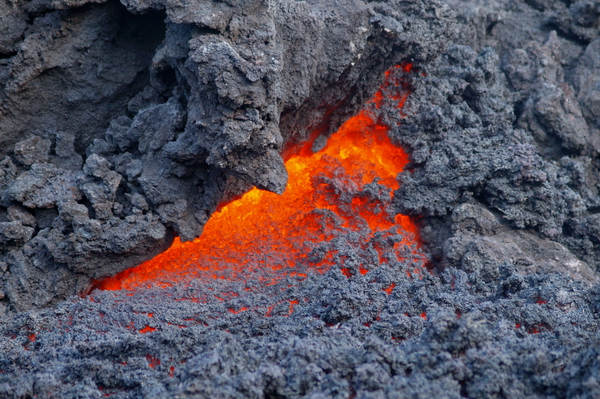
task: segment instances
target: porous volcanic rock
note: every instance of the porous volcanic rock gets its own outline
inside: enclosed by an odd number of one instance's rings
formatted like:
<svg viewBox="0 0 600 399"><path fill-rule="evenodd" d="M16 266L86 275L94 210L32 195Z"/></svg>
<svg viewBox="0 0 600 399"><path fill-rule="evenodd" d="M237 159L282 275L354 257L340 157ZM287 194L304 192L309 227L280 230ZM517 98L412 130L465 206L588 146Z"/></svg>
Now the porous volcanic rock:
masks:
<svg viewBox="0 0 600 399"><path fill-rule="evenodd" d="M2 3L0 78L3 83L2 136L5 152L0 171L3 205L0 224L3 314L0 324L0 397L120 398L594 398L599 396L600 266L599 172L600 102L600 5L594 0L476 0L359 2L145 1L42 1ZM370 112L389 127L392 140L407 149L412 161L400 175L393 202L394 211L414 216L420 225L423 251L430 259L427 271L418 277L407 272L420 265L406 248L403 260L365 266L369 273L344 274L337 263L327 273L290 276L273 284L221 279L135 291L95 291L84 297L68 296L89 284L90 279L116 272L166 247L175 233L187 240L197 235L217 204L255 185L278 192L285 182L280 153L292 151L313 132L321 133L320 142L377 89L384 69L401 60L414 62L412 73L399 72L413 91L400 113L393 92ZM347 260L363 254L351 244L357 231L338 231L329 243ZM58 116L46 106L57 95L56 110L73 110L73 117ZM121 17L118 29L96 23ZM141 26L160 26L160 34ZM96 63L109 53L112 62Z"/></svg>
<svg viewBox="0 0 600 399"><path fill-rule="evenodd" d="M598 235L600 116L594 99L598 94L597 53L598 41L575 41L555 26L555 16L567 12L563 2L551 2L533 6L527 2L496 2L476 7L479 3L455 2L459 20L463 20L461 43L453 44L436 62L423 66L424 75L413 77L414 91L405 105L406 116L400 125L390 123L394 128L392 135L398 142L410 148L413 163L400 178L402 185L395 197L398 212L423 217L423 237L443 266L463 264L471 248L479 253L488 251L490 259L508 259L530 270L544 269L572 273L579 269L584 280L596 281L591 272L600 266L600 239ZM546 254L543 267L519 257L536 258L532 251ZM582 19L591 10L579 1L580 7L571 6L567 11L580 10ZM594 19L589 26L598 26L597 13ZM563 255L548 255L558 250Z"/></svg>
<svg viewBox="0 0 600 399"><path fill-rule="evenodd" d="M85 289L93 279L109 276L149 259L169 246L175 234L186 241L197 237L217 205L254 186L281 194L288 180L281 153L307 140L311 132L331 133L349 116L357 112L379 87L385 70L403 60L425 63L439 53L453 31L449 8L436 1L388 2L202 1L47 1L1 3L3 34L0 65L0 142L2 202L0 208L1 259L8 267L0 283L11 307L18 310L43 306ZM27 214L28 226L7 210L16 208Z"/></svg>

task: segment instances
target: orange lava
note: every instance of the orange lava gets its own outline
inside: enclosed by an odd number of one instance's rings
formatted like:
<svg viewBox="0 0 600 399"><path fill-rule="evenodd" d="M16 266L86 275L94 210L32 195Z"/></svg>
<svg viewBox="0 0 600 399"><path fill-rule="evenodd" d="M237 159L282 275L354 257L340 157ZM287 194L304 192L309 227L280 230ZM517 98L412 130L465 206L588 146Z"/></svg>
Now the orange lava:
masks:
<svg viewBox="0 0 600 399"><path fill-rule="evenodd" d="M395 287L395 283L392 283L391 285L386 288L382 289L390 296L393 291Z"/></svg>
<svg viewBox="0 0 600 399"><path fill-rule="evenodd" d="M156 331L156 328L151 327L147 325L146 326L138 331L141 333L146 334L146 333Z"/></svg>
<svg viewBox="0 0 600 399"><path fill-rule="evenodd" d="M161 362L160 359L159 359L148 354L147 356L146 354L146 359L148 363L148 366L152 368L157 368L155 367L160 366Z"/></svg>
<svg viewBox="0 0 600 399"><path fill-rule="evenodd" d="M193 241L184 243L176 239L171 248L143 264L97 283L95 287L106 290L133 289L154 286L167 286L197 279L257 279L266 284L274 283L287 276L305 276L307 271L325 272L337 264L348 277L367 274L371 267L366 264L352 270L344 266L335 250L328 250L324 253L314 253L320 243L329 242L343 232L359 232L367 240L384 235L403 234L402 242L393 243L395 249L402 245L416 245L417 230L412 221L405 215L394 215L387 209L394 189L399 187L396 177L409 160L404 151L391 143L386 126L377 123L366 109L343 124L339 130L329 138L325 147L317 152L303 150L286 161L289 180L285 193L280 196L270 192L253 189L213 214L200 237ZM409 93L388 71L386 83L371 102L373 106L379 108L384 100L394 101L401 109ZM385 262L390 255L376 244L370 244L379 254L379 262ZM395 68L408 72L413 66L406 64ZM387 95L390 84L396 88L395 94Z"/></svg>

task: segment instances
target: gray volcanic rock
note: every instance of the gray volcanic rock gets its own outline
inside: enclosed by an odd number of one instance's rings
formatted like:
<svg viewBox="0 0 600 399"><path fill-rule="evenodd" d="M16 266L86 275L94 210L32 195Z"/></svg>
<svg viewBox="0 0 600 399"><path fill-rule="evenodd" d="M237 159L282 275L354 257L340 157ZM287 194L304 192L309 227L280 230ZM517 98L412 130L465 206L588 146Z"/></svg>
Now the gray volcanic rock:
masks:
<svg viewBox="0 0 600 399"><path fill-rule="evenodd" d="M596 1L487 0L409 1L138 1L42 0L0 3L0 81L0 141L3 145L0 163L0 397L231 398L598 398L600 219L599 7ZM190 283L135 291L95 291L77 298L95 280L133 266L165 249L176 235L187 241L197 236L217 205L255 186L280 193L287 181L281 154L292 154L315 132L314 149L320 147L343 120L361 108L379 86L385 69L403 60L413 63L412 71L394 67L389 75L403 85L386 87L380 106L366 105L376 121L390 126L390 138L409 152L411 162L398 177L401 185L392 198L394 212L412 215L419 224L422 246L392 248L405 238L399 234L380 239L343 226L329 233L334 238L316 244L308 257L335 250L335 264L324 274L291 275L270 285L257 280L196 279ZM336 196L379 195L376 182L360 194L336 185ZM408 86L412 92L400 113L395 99Z"/></svg>
<svg viewBox="0 0 600 399"><path fill-rule="evenodd" d="M442 244L454 231L464 234L463 228L451 227L455 224L448 216L461 203L481 204L498 216L501 224L520 229L533 229L540 238L556 241L566 246L564 256L572 257L571 251L580 259L596 269L599 257L593 225L598 202L598 133L595 114L583 111L583 98L577 90L588 90L595 66L589 55L581 60L566 60L561 50L570 47L552 30L543 42L531 41L523 48L510 48L500 27L487 30L485 44L496 43L502 57L491 47L483 47L479 53L463 45L452 46L434 65L424 67L425 76L414 76L415 90L406 103L406 116L392 134L399 143L409 146L414 164L401 176L402 185L395 198L399 212L431 217L424 224L425 241L432 241L432 251L442 258L446 256L441 248L455 248L454 244ZM498 23L512 26L524 17L517 13ZM564 70L563 65L576 65L579 75ZM514 4L534 14L535 10L521 3ZM515 254L515 247L509 246L502 251ZM477 30L477 25L465 25L467 30ZM429 228L429 222L434 226L445 225L443 229ZM454 237L454 241L464 241L465 237Z"/></svg>
<svg viewBox="0 0 600 399"><path fill-rule="evenodd" d="M52 309L28 311L6 317L1 321L0 392L5 397L45 396L138 398L201 397L249 398L276 397L370 397L393 398L434 396L448 398L531 397L595 397L598 387L585 383L597 377L598 288L553 274L523 276L507 263L500 267L496 278L486 283L479 273L469 273L449 267L442 275L409 280L404 272L408 262L391 267L381 265L364 276L358 274L348 279L337 268L324 275L315 273L303 281L293 278L269 286L214 280L185 287L153 289L135 293L97 291L90 297L60 303ZM215 298L214 293L239 292L240 297ZM384 290L392 280L397 284L389 296Z"/></svg>
<svg viewBox="0 0 600 399"><path fill-rule="evenodd" d="M72 294L80 290L79 276L97 279L111 275L150 258L166 248L176 234L186 241L197 237L217 205L254 186L282 194L288 180L281 153L307 140L311 132L331 133L370 98L380 84L384 70L404 60L426 62L438 53L453 30L448 8L435 1L365 3L361 1L316 2L264 1L227 2L129 1L51 1L1 3L7 16L0 69L0 138L4 179L3 209L24 205L38 219L31 228L8 221L2 253L14 275L27 274L27 283L7 282L6 296L16 310L49 303L48 292L23 292L48 278L40 259L27 257L22 246L29 238L45 248L47 267L60 263L60 273L73 273L75 284L59 291Z"/></svg>

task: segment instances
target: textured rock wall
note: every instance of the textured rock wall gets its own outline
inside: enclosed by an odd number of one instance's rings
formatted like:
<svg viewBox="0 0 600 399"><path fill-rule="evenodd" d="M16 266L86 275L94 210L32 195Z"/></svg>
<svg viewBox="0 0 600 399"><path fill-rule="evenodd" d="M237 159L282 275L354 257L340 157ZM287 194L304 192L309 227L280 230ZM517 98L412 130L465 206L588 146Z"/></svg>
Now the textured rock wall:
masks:
<svg viewBox="0 0 600 399"><path fill-rule="evenodd" d="M91 280L109 276L146 260L167 248L176 234L186 241L197 237L217 205L253 186L281 193L288 179L280 153L307 139L312 130L328 134L359 109L379 86L385 69L406 59L424 63L439 52L451 30L448 20L448 9L435 2L409 2L400 7L398 1L367 3L360 1L300 2L266 1L232 2L124 1L122 5L114 1L47 1L2 3L3 56L0 66L1 107L0 140L2 144L0 230L2 264L7 271L2 278L2 292L15 309L43 306L88 287Z"/></svg>
<svg viewBox="0 0 600 399"><path fill-rule="evenodd" d="M598 213L598 130L600 126L598 99L600 13L597 1L448 0L455 17L434 2L341 3L283 2L267 17L261 3L213 2L122 2L134 13L150 7L168 18L144 76L122 86L130 93L98 132L92 123L80 124L90 132L15 133L2 162L4 260L0 266L13 308L52 307L4 313L0 321L0 397L120 398L217 397L230 398L594 398L600 396L599 331L600 290L596 280L600 245ZM393 101L384 101L376 116L392 127L391 138L408 149L412 160L394 197L395 210L415 215L422 225L421 236L431 259L432 273L410 278L405 271L415 268L407 248L404 259L390 264L368 264L369 273L346 277L335 264L325 275L292 276L273 285L221 280L197 281L189 285L128 292L95 291L88 297L56 301L88 283L91 276L114 271L168 243L171 232L192 238L220 199L229 198L262 178L260 169L251 176L241 168L251 150L266 157L302 140L313 128L326 134L376 89L376 76L391 62L414 56L416 74L408 74L413 91L400 115ZM8 72L36 18L66 20L79 13L113 12L133 22L137 18L115 3L97 5L59 2L2 3L11 22L2 27L2 79L8 83ZM229 35L274 20L281 72L252 82L260 68L243 49L269 50L269 29ZM280 139L261 148L253 138L264 139L278 126L261 117L277 107ZM360 250L336 235L340 257L355 258ZM2 108L17 107L19 95L4 89ZM262 182L277 182L284 175L275 162ZM27 126L37 112L10 121ZM261 97L269 88L283 97ZM363 27L370 29L369 38L360 42ZM245 137L230 133L228 121ZM371 59L357 56L368 49ZM210 118L220 114L222 125Z"/></svg>
<svg viewBox="0 0 600 399"><path fill-rule="evenodd" d="M411 149L413 165L401 178L402 185L395 198L399 212L423 216L423 237L442 266L451 265L471 269L508 261L529 272L548 270L564 272L595 282L592 271L598 269L600 257L600 237L598 233L600 114L595 106L598 94L597 51L600 36L598 6L590 2L577 2L568 7L561 1L532 6L527 2L452 2L462 24L459 44L451 46L434 64L425 66L426 76L418 76L413 84L417 88L406 104L407 119L392 133L397 140ZM485 229L476 231L470 226L472 219L480 220ZM575 38L569 32L583 32Z"/></svg>

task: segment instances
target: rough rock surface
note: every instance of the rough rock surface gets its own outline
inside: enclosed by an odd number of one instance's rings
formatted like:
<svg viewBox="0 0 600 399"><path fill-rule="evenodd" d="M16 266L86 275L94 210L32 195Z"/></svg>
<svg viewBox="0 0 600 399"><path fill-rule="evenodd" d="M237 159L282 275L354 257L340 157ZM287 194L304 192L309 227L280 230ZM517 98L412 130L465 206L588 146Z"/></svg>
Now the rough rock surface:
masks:
<svg viewBox="0 0 600 399"><path fill-rule="evenodd" d="M478 0L358 2L162 1L91 2L86 0L43 1L2 3L0 50L1 113L0 220L2 320L0 324L0 397L95 397L401 398L598 398L599 356L600 179L600 5L596 1ZM68 296L88 286L91 279L114 273L163 249L176 233L187 240L196 236L217 205L253 185L279 192L286 181L280 153L291 151L315 130L325 137L377 90L384 69L402 60L414 61L416 73L405 74L413 91L400 114L391 100L373 112L390 127L392 140L408 149L412 162L400 176L394 210L418 218L431 273L415 279L406 273L415 266L410 257L389 265L368 265L369 273L348 278L335 265L327 274L292 277L273 285L218 280L131 293L96 291L83 298ZM340 256L357 256L351 244L339 246Z"/></svg>
<svg viewBox="0 0 600 399"><path fill-rule="evenodd" d="M424 216L424 233L438 257L447 259L447 250L457 251L454 244L462 240L466 229L456 224L449 215L463 211L459 204L474 203L499 216L503 226L535 234L545 242L554 241L566 246L575 256L596 270L600 260L597 211L598 207L600 117L593 98L597 97L597 64L594 60L597 41L574 43L570 35L559 36L552 21L565 7L563 3L534 7L525 2L496 3L491 7L473 7L467 2L454 2L460 19L470 22L463 27L465 44L452 45L435 63L424 67L425 76L415 76L414 90L405 107L407 116L392 134L400 143L411 148L413 164L401 178L402 186L396 196L398 212ZM520 23L524 18L538 19L540 24L533 30L531 24ZM452 242L440 246L451 234L456 236ZM474 235L485 236L490 232L478 231ZM582 1L579 10L588 10ZM548 12L540 14L540 7ZM575 4L568 9L573 13Z"/></svg>
<svg viewBox="0 0 600 399"><path fill-rule="evenodd" d="M218 204L254 186L281 194L288 180L281 153L306 140L312 131L332 132L367 101L380 85L385 70L405 59L426 63L440 51L452 31L448 8L437 2L378 2L212 1L186 2L166 1L22 1L1 3L3 37L0 66L0 141L2 145L0 221L10 207L24 207L36 220L26 227L9 220L0 234L3 244L0 255L10 271L2 279L10 306L19 310L46 305L87 288L92 280L112 275L150 258L167 248L176 234L186 241L201 235L202 228ZM57 279L56 296L35 288L49 279ZM43 251L25 254L31 244Z"/></svg>
<svg viewBox="0 0 600 399"><path fill-rule="evenodd" d="M210 397L235 398L301 397L312 398L428 398L532 398L594 398L598 392L598 288L554 274L521 275L508 262L499 268L497 277L487 283L480 273L449 268L439 276L409 281L402 267L389 268L382 266L364 276L346 277L337 269L325 275L313 275L301 282L293 279L262 288L249 294L244 283L216 281L180 289L151 290L141 293L98 291L90 298L63 302L52 310L20 312L0 324L2 354L0 361L0 394L6 397L100 398L106 395L117 398L187 398ZM216 292L238 292L246 294L220 301L212 294ZM397 284L389 296L384 290L392 280ZM202 293L211 293L199 302Z"/></svg>

